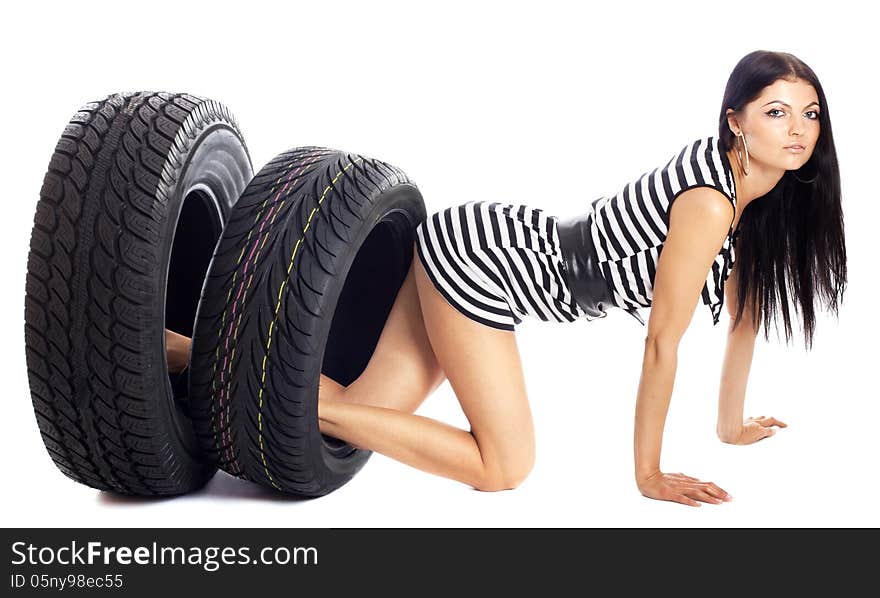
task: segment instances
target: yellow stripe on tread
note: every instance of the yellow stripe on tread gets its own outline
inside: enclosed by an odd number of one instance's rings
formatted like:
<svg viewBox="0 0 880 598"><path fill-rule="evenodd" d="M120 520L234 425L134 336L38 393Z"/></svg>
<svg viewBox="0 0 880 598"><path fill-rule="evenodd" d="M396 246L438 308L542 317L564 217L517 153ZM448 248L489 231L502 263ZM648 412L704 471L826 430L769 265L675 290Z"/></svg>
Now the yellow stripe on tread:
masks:
<svg viewBox="0 0 880 598"><path fill-rule="evenodd" d="M324 190L316 206L311 212L303 230L303 236L298 239L293 249L287 269L287 274L281 284L278 293L272 321L269 326L266 352L262 361L262 371L259 392L258 419L258 437L260 454L265 473L273 486L277 489L281 489L269 472L264 451L262 432L262 414L263 390L265 383L266 365L270 350L274 325L277 318L283 291L291 272L296 254L303 238L309 227L315 213L317 213L328 193L341 175L356 163L364 159L359 158L350 163L337 174L328 186Z"/></svg>

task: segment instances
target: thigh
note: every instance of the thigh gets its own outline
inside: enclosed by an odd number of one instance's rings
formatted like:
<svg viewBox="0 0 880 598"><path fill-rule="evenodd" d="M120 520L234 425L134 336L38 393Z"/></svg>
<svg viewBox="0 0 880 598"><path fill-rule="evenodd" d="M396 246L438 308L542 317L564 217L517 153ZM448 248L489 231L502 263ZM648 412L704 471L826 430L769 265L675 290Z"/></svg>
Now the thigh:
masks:
<svg viewBox="0 0 880 598"><path fill-rule="evenodd" d="M528 401L524 377L514 332L485 325L469 318L452 306L439 292L428 277L417 253L414 259L416 282L426 330L437 359L462 407L478 445L489 474L503 477L522 476L530 470L534 462L535 444L533 420Z"/></svg>
<svg viewBox="0 0 880 598"><path fill-rule="evenodd" d="M421 404L446 378L435 357L425 330L415 280L413 264L398 292L375 349L364 372L344 390L346 400L413 413Z"/></svg>

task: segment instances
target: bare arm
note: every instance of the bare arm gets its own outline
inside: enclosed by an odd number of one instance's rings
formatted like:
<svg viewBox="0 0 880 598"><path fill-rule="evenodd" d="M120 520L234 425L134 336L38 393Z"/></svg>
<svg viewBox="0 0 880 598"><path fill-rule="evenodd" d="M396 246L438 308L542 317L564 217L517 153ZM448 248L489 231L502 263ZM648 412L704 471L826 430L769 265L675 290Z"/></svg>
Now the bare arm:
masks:
<svg viewBox="0 0 880 598"><path fill-rule="evenodd" d="M191 339L165 328L166 352L169 373L178 373L184 370L188 365Z"/></svg>
<svg viewBox="0 0 880 598"><path fill-rule="evenodd" d="M735 264L725 284L725 299L730 317L727 341L722 370L719 393L718 416L716 431L719 439L727 443L735 443L739 438L742 430L744 418L744 403L748 378L753 355L757 330L751 327L752 314L747 303L740 325L734 330L733 325L737 309L736 287L737 283L737 268Z"/></svg>
<svg viewBox="0 0 880 598"><path fill-rule="evenodd" d="M698 506L697 500L719 502L727 494L715 485L678 474L665 474L660 471L660 458L663 431L676 373L678 344L693 316L704 282L728 231L733 214L729 201L718 190L702 187L689 190L676 198L671 209L668 234L658 262L636 406L634 440L635 474L640 491L648 497L675 501Z"/></svg>
<svg viewBox="0 0 880 598"><path fill-rule="evenodd" d="M746 304L740 324L735 330L733 324L737 310L736 283L737 277L735 264L725 284L725 299L730 317L727 345L724 358L719 392L718 415L716 430L719 440L731 444L751 444L776 433L773 426L788 427L785 423L771 417L744 418L744 406L747 383L753 356L758 327L753 324L751 305Z"/></svg>

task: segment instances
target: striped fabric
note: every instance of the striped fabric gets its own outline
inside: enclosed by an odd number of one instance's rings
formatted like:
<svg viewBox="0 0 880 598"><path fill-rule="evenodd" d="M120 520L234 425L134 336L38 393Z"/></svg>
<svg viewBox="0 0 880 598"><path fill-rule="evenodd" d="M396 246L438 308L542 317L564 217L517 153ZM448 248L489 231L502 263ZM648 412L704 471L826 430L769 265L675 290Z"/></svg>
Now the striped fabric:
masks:
<svg viewBox="0 0 880 598"><path fill-rule="evenodd" d="M446 300L461 313L485 325L504 330L512 330L527 314L545 321L572 322L580 318L595 320L577 306L562 272L562 262L556 225L558 220L541 210L525 206L482 201L474 201L434 213L416 228L418 254L428 275Z"/></svg>
<svg viewBox="0 0 880 598"><path fill-rule="evenodd" d="M715 135L694 140L674 155L666 165L645 173L637 180L625 186L614 197L604 197L595 202L591 230L603 274L611 284L616 305L624 309L645 325L636 309L651 306L656 265L667 235L670 207L675 198L688 189L705 186L719 190L736 206L735 184L733 174L726 154ZM735 261L734 244L736 240L732 227L712 265L701 293L702 302L710 307L714 326L718 323L724 298L724 284Z"/></svg>

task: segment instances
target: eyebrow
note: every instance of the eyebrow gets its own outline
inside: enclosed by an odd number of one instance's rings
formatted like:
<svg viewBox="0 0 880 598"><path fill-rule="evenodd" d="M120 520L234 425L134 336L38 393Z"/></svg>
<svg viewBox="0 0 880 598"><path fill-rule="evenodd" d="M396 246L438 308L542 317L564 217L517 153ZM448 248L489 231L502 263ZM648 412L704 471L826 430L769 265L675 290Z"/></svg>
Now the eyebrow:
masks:
<svg viewBox="0 0 880 598"><path fill-rule="evenodd" d="M784 102L778 100L774 100L763 105L762 107L774 103L779 103L789 108L791 108L792 107L788 104ZM810 106L814 104L818 106L819 106L818 102L816 100L805 106L805 108Z"/></svg>

